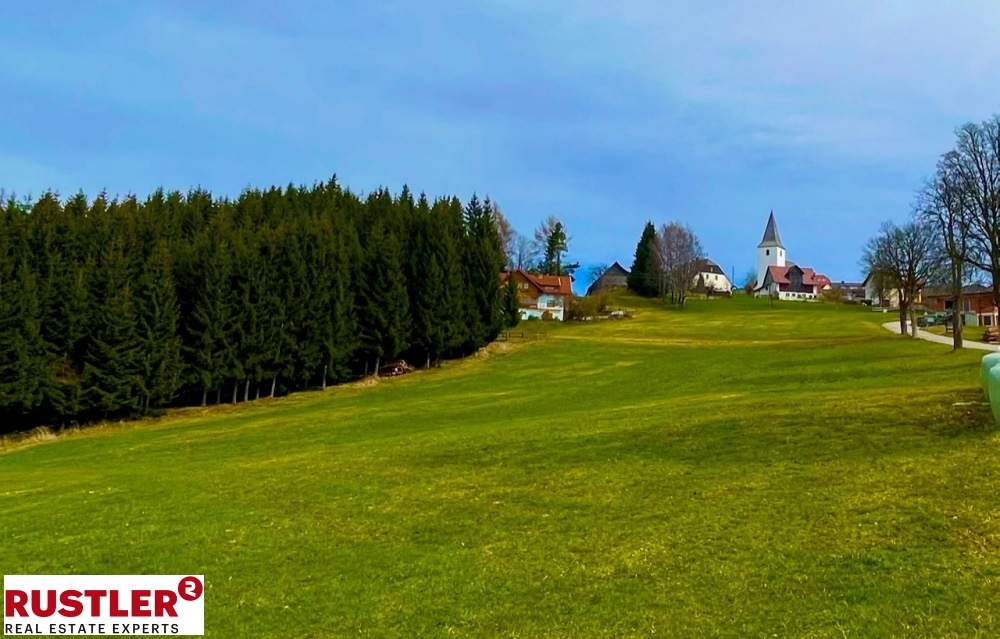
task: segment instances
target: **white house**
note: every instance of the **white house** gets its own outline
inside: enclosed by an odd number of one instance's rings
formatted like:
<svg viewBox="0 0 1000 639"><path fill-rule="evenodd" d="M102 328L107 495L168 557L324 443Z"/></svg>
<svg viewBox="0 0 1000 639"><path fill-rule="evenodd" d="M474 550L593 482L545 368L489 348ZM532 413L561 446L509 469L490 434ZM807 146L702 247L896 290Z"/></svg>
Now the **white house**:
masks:
<svg viewBox="0 0 1000 639"><path fill-rule="evenodd" d="M732 283L718 264L706 258L699 261L699 267L698 272L693 279L692 286L695 291L727 295L732 293Z"/></svg>
<svg viewBox="0 0 1000 639"><path fill-rule="evenodd" d="M518 303L521 319L552 319L562 321L565 317L565 312L572 297L572 278L565 275L559 276L534 274L521 270L517 270L510 272L504 272L500 274L502 284L506 284L508 278L514 278L518 295Z"/></svg>

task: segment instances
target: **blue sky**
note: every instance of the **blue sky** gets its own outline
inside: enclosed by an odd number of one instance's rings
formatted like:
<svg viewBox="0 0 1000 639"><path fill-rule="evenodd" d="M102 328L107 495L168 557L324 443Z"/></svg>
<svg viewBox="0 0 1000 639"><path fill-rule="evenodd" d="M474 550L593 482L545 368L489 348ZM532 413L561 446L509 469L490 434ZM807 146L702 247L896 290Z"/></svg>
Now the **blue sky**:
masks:
<svg viewBox="0 0 1000 639"><path fill-rule="evenodd" d="M246 2L237 10L219 3L13 3L3 8L5 34L0 43L0 187L24 195L45 190L123 193L196 186L235 196L244 186L310 182L335 174L355 191L409 185L432 194L489 194L524 234L551 213L564 220L571 233L571 257L587 264L621 261L628 266L644 220L688 222L710 255L739 278L753 265L754 249L772 208L791 258L840 279L858 278L860 249L882 219L906 217L915 191L950 145L955 126L1000 112L1000 5L992 2L732 2L485 2Z"/></svg>

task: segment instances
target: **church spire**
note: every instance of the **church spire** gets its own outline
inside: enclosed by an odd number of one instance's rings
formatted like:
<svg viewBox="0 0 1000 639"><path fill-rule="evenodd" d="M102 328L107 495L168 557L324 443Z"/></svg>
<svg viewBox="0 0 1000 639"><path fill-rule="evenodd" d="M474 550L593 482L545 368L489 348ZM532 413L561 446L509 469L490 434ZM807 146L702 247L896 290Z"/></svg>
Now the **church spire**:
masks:
<svg viewBox="0 0 1000 639"><path fill-rule="evenodd" d="M784 248L779 235L774 215L772 209L769 216L762 240L758 247L759 248L769 246L776 246Z"/></svg>

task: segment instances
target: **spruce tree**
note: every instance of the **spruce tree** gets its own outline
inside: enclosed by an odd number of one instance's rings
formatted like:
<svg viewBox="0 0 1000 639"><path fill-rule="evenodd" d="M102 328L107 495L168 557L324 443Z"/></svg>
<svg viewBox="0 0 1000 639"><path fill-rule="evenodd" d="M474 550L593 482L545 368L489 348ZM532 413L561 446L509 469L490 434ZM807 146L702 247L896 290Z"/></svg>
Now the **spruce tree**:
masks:
<svg viewBox="0 0 1000 639"><path fill-rule="evenodd" d="M5 414L9 417L0 421L9 426L9 430L27 426L41 415L46 398L50 394L53 384L49 350L43 338L41 328L42 313L38 295L37 278L30 269L26 260L22 260L14 273L8 268L5 273L0 273L0 414Z"/></svg>
<svg viewBox="0 0 1000 639"><path fill-rule="evenodd" d="M509 273L507 279L503 294L503 304L505 324L506 329L516 326L520 320L519 302L516 282L513 273Z"/></svg>
<svg viewBox="0 0 1000 639"><path fill-rule="evenodd" d="M647 221L635 251L634 259L630 273L627 279L629 289L640 295L647 296L653 296L657 295L654 255L654 246L656 239L656 233L655 228L651 222Z"/></svg>
<svg viewBox="0 0 1000 639"><path fill-rule="evenodd" d="M412 347L424 358L425 366L430 366L440 355L445 346L447 318L442 316L448 307L443 307L445 296L445 275L432 243L432 215L426 199L422 194L413 214L410 237L409 268L410 305L413 322L412 335Z"/></svg>
<svg viewBox="0 0 1000 639"><path fill-rule="evenodd" d="M473 335L474 349L492 340L500 333L503 322L500 301L500 274L505 260L490 201L481 204L474 194L466 207L466 265L472 295L473 307L478 316Z"/></svg>
<svg viewBox="0 0 1000 639"><path fill-rule="evenodd" d="M95 278L95 297L98 307L92 318L90 332L91 338L84 360L82 375L82 390L90 411L103 417L137 414L142 407L142 394L139 382L142 371L142 346L137 333L136 316L131 284L128 279L125 257L120 247L112 246L108 251Z"/></svg>
<svg viewBox="0 0 1000 639"><path fill-rule="evenodd" d="M197 263L201 281L195 292L195 300L188 323L185 348L192 379L201 389L201 404L206 405L209 392L215 391L217 403L225 379L230 346L228 342L232 327L232 307L229 300L231 259L224 242L215 242L203 236L198 253Z"/></svg>
<svg viewBox="0 0 1000 639"><path fill-rule="evenodd" d="M398 241L393 233L386 229L384 219L376 219L370 234L370 241L358 290L360 310L360 343L362 353L372 365L372 372L377 375L382 361L398 356L407 346L410 326L408 298Z"/></svg>
<svg viewBox="0 0 1000 639"><path fill-rule="evenodd" d="M156 246L146 262L137 284L137 327L139 340L141 344L141 386L143 394L143 410L168 405L173 399L181 384L182 364L180 339L178 333L179 314L169 249L165 242L161 241Z"/></svg>

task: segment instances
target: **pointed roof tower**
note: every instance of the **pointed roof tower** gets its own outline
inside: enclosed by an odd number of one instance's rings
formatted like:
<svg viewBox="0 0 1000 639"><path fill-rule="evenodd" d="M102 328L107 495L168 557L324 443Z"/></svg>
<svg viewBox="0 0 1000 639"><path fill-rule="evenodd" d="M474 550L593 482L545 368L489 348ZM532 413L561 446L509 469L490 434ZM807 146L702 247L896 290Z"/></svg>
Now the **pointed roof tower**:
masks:
<svg viewBox="0 0 1000 639"><path fill-rule="evenodd" d="M758 246L758 248L774 246L784 248L779 235L773 211L771 210L762 240Z"/></svg>

